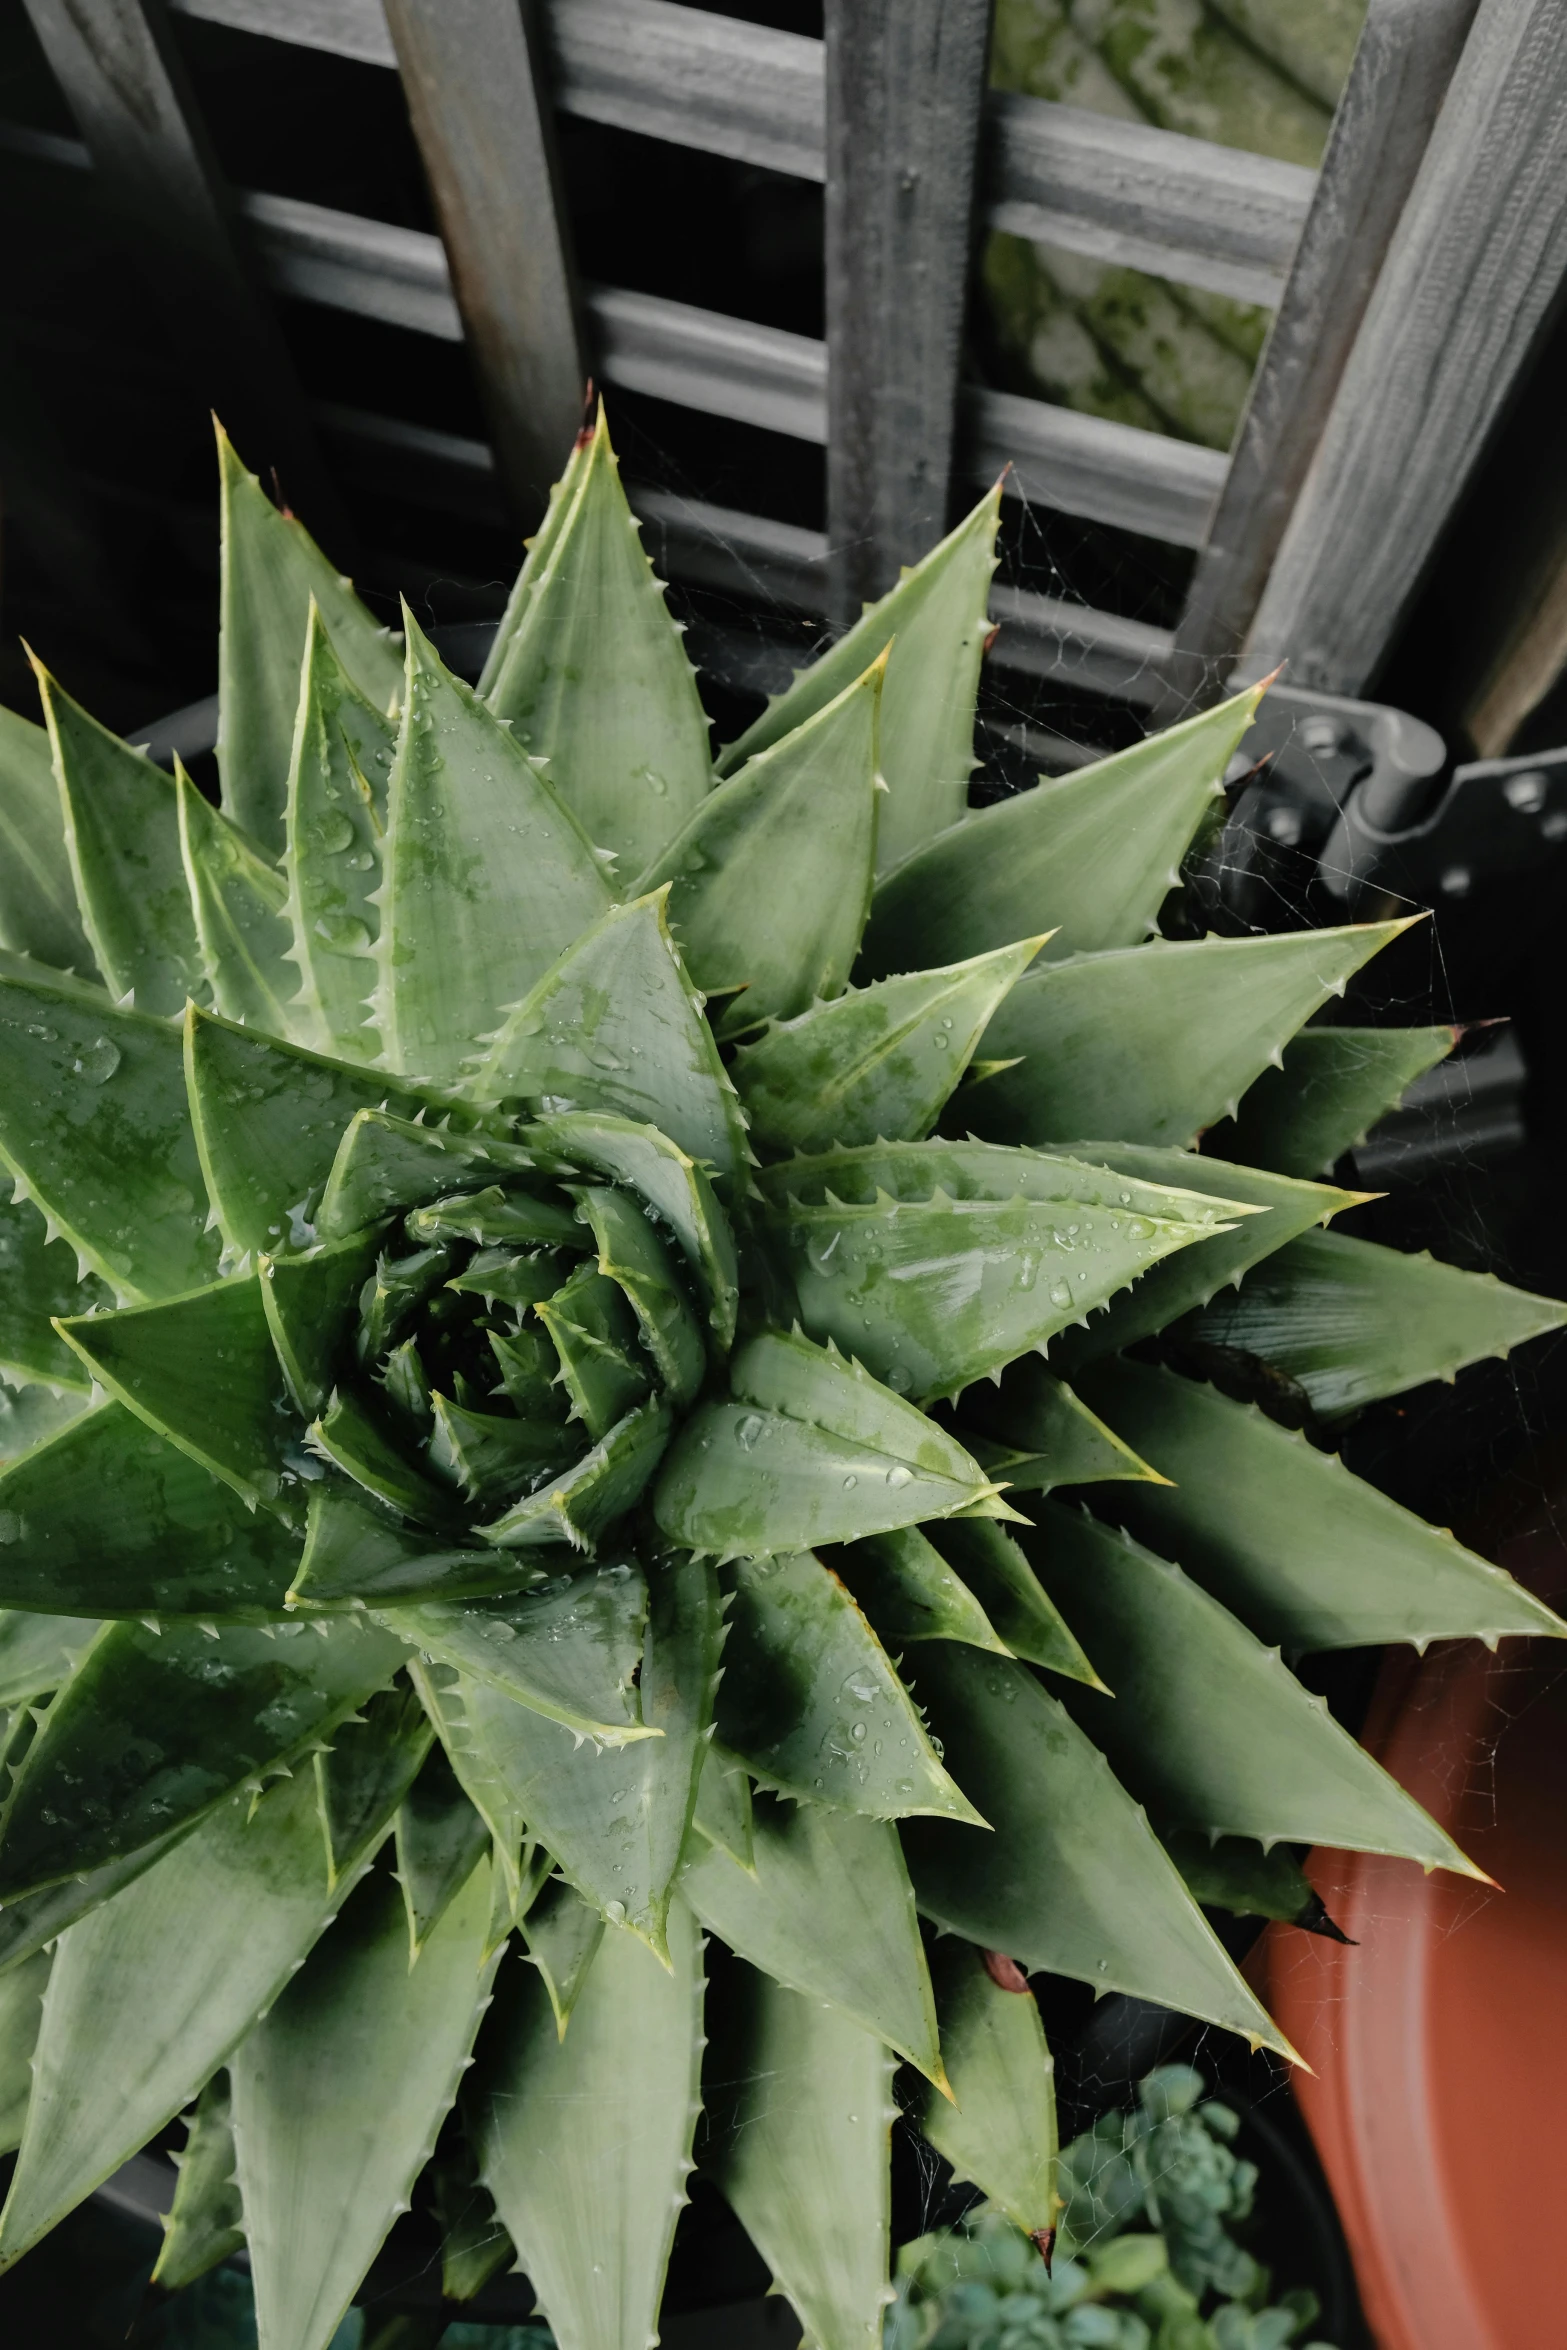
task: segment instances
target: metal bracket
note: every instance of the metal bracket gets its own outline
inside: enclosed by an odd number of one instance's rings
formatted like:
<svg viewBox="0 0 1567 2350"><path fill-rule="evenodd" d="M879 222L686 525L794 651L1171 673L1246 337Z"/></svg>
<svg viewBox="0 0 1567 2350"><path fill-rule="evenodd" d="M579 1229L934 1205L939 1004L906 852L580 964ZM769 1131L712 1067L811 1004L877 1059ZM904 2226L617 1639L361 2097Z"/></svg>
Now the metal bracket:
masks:
<svg viewBox="0 0 1567 2350"><path fill-rule="evenodd" d="M1389 903L1441 904L1462 901L1482 886L1523 874L1567 842L1567 747L1535 755L1472 762L1457 768L1432 806L1428 795L1401 793L1393 781L1367 780L1350 795L1321 853L1320 874L1324 888L1356 915L1374 911Z"/></svg>

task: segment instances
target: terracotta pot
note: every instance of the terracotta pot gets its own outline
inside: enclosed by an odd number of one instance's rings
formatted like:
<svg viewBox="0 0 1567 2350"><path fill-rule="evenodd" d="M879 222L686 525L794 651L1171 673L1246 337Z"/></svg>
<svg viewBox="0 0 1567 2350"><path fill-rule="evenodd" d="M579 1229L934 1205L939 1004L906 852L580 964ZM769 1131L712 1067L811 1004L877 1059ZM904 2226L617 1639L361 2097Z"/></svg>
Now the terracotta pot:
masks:
<svg viewBox="0 0 1567 2350"><path fill-rule="evenodd" d="M1497 1888L1371 1856L1318 1851L1307 1866L1318 1892L1356 1947L1342 1947L1289 1928L1271 1927L1260 1953L1270 2008L1316 2072L1295 2084L1350 2242L1367 2319L1380 2350L1560 2350L1567 2337L1567 2284L1561 2250L1562 2113L1567 2109L1567 1646L1546 1641L1505 1641L1495 1656L1473 1643L1391 1655L1380 1679L1364 1742L1497 1883ZM1555 1536L1531 1536L1504 1549L1501 1563L1558 1606L1567 1594L1567 1551Z"/></svg>

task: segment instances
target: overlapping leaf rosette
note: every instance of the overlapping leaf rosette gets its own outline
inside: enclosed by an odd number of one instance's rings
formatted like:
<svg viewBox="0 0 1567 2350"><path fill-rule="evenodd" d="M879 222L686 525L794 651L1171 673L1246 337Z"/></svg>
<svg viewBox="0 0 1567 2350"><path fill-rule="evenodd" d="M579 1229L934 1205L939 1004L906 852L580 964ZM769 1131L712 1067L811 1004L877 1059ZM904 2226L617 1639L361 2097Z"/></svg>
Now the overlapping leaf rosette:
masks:
<svg viewBox="0 0 1567 2350"><path fill-rule="evenodd" d="M1371 1643L1562 1629L1508 1578L1347 1473L1326 1440L1336 1416L1561 1323L1558 1305L1323 1230L1354 1197L1321 1175L1451 1037L1306 1024L1398 925L1172 944L1151 933L1256 702L1251 693L1066 779L966 812L997 505L992 496L719 757L600 424L573 454L474 692L408 616L400 646L223 446L222 809L101 729L44 675L48 735L8 716L0 733L0 1155L16 1183L3 1232L0 1702L8 1708L0 1844L0 2144L20 2144L0 2245L11 2260L195 2101L160 2276L173 2284L248 2243L264 2350L323 2350L399 2211L439 2228L451 2295L520 2260L564 2350L645 2350L692 2162L714 2178L824 2350L874 2344L887 2291L889 2098L900 2061L916 2126L1027 2229L1052 2224L1049 2058L1022 1969L1134 1993L1279 2045L1198 1904L1297 1916L1309 1898L1288 1846L1314 1841L1468 1864L1293 1676L1285 1655ZM1267 1410L1187 1375L1193 1362L1239 1369Z"/></svg>

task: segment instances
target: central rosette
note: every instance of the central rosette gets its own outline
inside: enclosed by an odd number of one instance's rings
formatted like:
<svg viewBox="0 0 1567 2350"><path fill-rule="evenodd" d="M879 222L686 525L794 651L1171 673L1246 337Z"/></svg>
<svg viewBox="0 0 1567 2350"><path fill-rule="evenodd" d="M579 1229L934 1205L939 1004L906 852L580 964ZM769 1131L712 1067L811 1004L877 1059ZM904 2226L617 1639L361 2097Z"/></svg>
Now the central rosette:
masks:
<svg viewBox="0 0 1567 2350"><path fill-rule="evenodd" d="M382 1505L384 1541L479 1545L468 1582L498 1589L530 1581L530 1567L501 1553L564 1544L584 1552L641 1497L675 1429L732 1334L700 1309L675 1247L637 1196L611 1182L512 1173L442 1193L356 1241L371 1263L341 1328L329 1394L308 1430L307 1451L327 1467L298 1584L301 1599L319 1598L351 1512ZM354 1239L339 1244L351 1295ZM277 1266L268 1285L278 1322Z"/></svg>

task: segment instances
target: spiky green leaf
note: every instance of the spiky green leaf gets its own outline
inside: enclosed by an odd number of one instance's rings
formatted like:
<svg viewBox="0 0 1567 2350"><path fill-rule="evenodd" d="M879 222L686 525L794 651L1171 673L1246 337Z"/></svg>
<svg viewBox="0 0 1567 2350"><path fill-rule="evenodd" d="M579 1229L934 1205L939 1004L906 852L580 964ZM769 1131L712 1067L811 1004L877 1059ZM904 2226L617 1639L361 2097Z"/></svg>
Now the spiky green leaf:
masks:
<svg viewBox="0 0 1567 2350"><path fill-rule="evenodd" d="M445 1750L437 1744L429 1754L398 1809L395 1836L396 1864L407 1920L410 1966L418 1960L430 1936L472 1877L491 1846L489 1827L459 1784ZM485 1886L487 1914L490 1888Z"/></svg>
<svg viewBox="0 0 1567 2350"><path fill-rule="evenodd" d="M118 1403L107 1403L83 1415L0 1475L0 1605L96 1618L174 1614L257 1621L279 1615L299 1554L299 1541L272 1513L249 1506L233 1489Z"/></svg>
<svg viewBox="0 0 1567 2350"><path fill-rule="evenodd" d="M268 1328L293 1402L303 1417L314 1418L322 1411L344 1366L360 1294L376 1263L375 1235L358 1232L346 1240L326 1243L301 1255L275 1259L263 1255L258 1266L261 1299Z"/></svg>
<svg viewBox="0 0 1567 2350"><path fill-rule="evenodd" d="M664 1241L642 1213L617 1189L595 1185L578 1193L578 1210L597 1244L599 1271L622 1290L635 1314L643 1345L654 1362L662 1387L676 1407L690 1404L701 1385L706 1362L701 1328Z"/></svg>
<svg viewBox="0 0 1567 2350"><path fill-rule="evenodd" d="M558 2037L563 2038L607 1929L603 1912L577 1894L570 1885L559 1879L544 1887L528 1911L521 1930L529 1958L542 1979L555 2019Z"/></svg>
<svg viewBox="0 0 1567 2350"><path fill-rule="evenodd" d="M762 1797L753 1814L753 1871L711 1846L687 1862L680 1879L681 1893L703 1925L742 1957L790 1989L833 2004L939 2084L945 2082L931 1989L912 1891L893 1825L814 1804Z"/></svg>
<svg viewBox="0 0 1567 2350"><path fill-rule="evenodd" d="M995 1389L978 1384L964 1395L962 1410L965 1429L983 1429L988 1445L979 1455L1012 1492L1048 1491L1060 1486L1125 1479L1157 1480L1157 1474L1035 1356L1014 1363Z"/></svg>
<svg viewBox="0 0 1567 2350"><path fill-rule="evenodd" d="M1278 1657L1181 1570L1083 1512L1044 1502L1037 1511L1040 1538L1034 1550L1041 1579L1095 1659L1112 1693L1069 1695L1072 1714L1161 1826L1357 1850L1379 1851L1474 1874L1454 1842L1328 1714L1324 1701L1304 1690Z"/></svg>
<svg viewBox="0 0 1567 2350"><path fill-rule="evenodd" d="M570 510L594 436L591 427L585 426L572 446L561 478L551 486L545 517L536 535L524 541L525 557L510 591L505 610L492 638L478 683L478 692L488 699L533 598L534 592L554 550Z"/></svg>
<svg viewBox="0 0 1567 2350"><path fill-rule="evenodd" d="M968 817L956 831L929 843L887 876L878 889L864 943L864 967L869 977L977 955L1043 929L1055 930L1051 959L1139 944L1148 936L1189 841L1220 786L1229 758L1252 722L1262 689L1254 687L1128 749Z"/></svg>
<svg viewBox="0 0 1567 2350"><path fill-rule="evenodd" d="M1205 1385L1147 1365L1117 1360L1080 1375L1089 1403L1174 1483L1165 1487L1118 1486L1113 1497L1114 1515L1160 1554L1171 1556L1262 1639L1291 1651L1461 1638L1564 1632L1558 1616L1508 1576L1371 1487L1304 1439Z"/></svg>
<svg viewBox="0 0 1567 2350"><path fill-rule="evenodd" d="M836 2007L784 1987L743 1963L737 1971L703 2071L708 2115L702 2159L819 2350L878 2350L887 2301L890 2222L889 2143L893 2057L876 2038Z"/></svg>
<svg viewBox="0 0 1567 2350"><path fill-rule="evenodd" d="M1301 1236L1255 1269L1237 1292L1219 1296L1181 1326L1181 1335L1260 1357L1300 1387L1320 1414L1342 1413L1432 1379L1450 1379L1469 1362L1510 1354L1513 1348L1567 1323L1567 1306L1511 1287L1491 1275L1462 1272L1423 1253L1411 1255L1345 1236L1316 1232Z"/></svg>
<svg viewBox="0 0 1567 2350"><path fill-rule="evenodd" d="M339 1920L231 2059L235 2138L261 2350L326 2350L366 2270L411 2192L450 2104L489 1988L479 1957L489 1909L489 1867L481 1862L431 1930L414 1967L409 1969L402 1899L388 1874L379 1871L358 1889Z"/></svg>
<svg viewBox="0 0 1567 2350"><path fill-rule="evenodd" d="M1304 1028L1284 1049L1281 1067L1265 1069L1243 1097L1232 1128L1227 1124L1214 1139L1226 1155L1292 1175L1311 1177L1325 1173L1383 1114L1395 1107L1413 1082L1450 1052L1459 1032L1451 1027L1364 1029L1333 1026Z"/></svg>
<svg viewBox="0 0 1567 2350"><path fill-rule="evenodd" d="M797 730L889 648L880 758L889 794L880 825L878 869L886 871L930 838L956 823L966 809L969 777L974 766L974 715L980 666L990 632L986 606L1000 505L999 484L969 515L813 665L797 674L793 683L720 758L718 772L726 777Z"/></svg>
<svg viewBox="0 0 1567 2350"><path fill-rule="evenodd" d="M536 1970L514 1964L502 1989L498 2029L485 2037L468 2105L482 2177L527 2269L560 2350L645 2350L653 2339L675 2223L688 2171L697 2112L704 1982L699 1934L689 1912L677 1904L670 1913L669 1971L631 1933L608 1933L561 2039L545 1985Z"/></svg>
<svg viewBox="0 0 1567 2350"><path fill-rule="evenodd" d="M673 1417L667 1404L657 1396L630 1411L569 1468L521 1499L499 1519L476 1529L483 1540L514 1551L569 1545L572 1549L591 1553L608 1529L636 1504L657 1470L669 1440Z"/></svg>
<svg viewBox="0 0 1567 2350"><path fill-rule="evenodd" d="M391 721L358 691L337 655L319 611L312 600L288 783L285 856L292 963L297 967L298 992L288 1006L293 1033L313 1048L356 1062L378 1059L381 1040L368 1024L367 1004L377 977L372 949L380 926L374 898L381 881L389 776L396 737Z"/></svg>
<svg viewBox="0 0 1567 2350"><path fill-rule="evenodd" d="M244 2247L245 2237L243 2208L235 2168L230 2092L226 2073L220 2071L205 2085L192 2112L185 2117L186 2140L177 2159L179 2170L172 2207L163 2219L164 2235L152 2279L167 2291L177 2292Z"/></svg>
<svg viewBox="0 0 1567 2350"><path fill-rule="evenodd" d="M1005 1646L978 1602L925 1534L911 1525L833 1549L825 1563L843 1581L865 1613L882 1644L893 1654L908 1641L948 1639L1006 1654Z"/></svg>
<svg viewBox="0 0 1567 2350"><path fill-rule="evenodd" d="M115 998L133 993L137 1009L156 1016L176 1013L188 996L204 993L206 983L182 856L176 786L167 774L97 723L40 669L38 675L65 819L65 836L78 905L98 968Z"/></svg>
<svg viewBox="0 0 1567 2350"><path fill-rule="evenodd" d="M1045 941L1037 936L963 963L876 982L775 1025L736 1054L733 1076L758 1140L775 1150L803 1152L925 1136L960 1081L993 1014Z"/></svg>
<svg viewBox="0 0 1567 2350"><path fill-rule="evenodd" d="M355 1857L390 1824L429 1752L434 1732L418 1694L400 1679L375 1694L358 1713L349 1716L315 1748L312 1758L317 1790L317 1804L331 1881L353 1868Z"/></svg>
<svg viewBox="0 0 1567 2350"><path fill-rule="evenodd" d="M518 1096L546 1106L604 1110L653 1125L724 1179L737 1180L745 1162L744 1119L696 993L685 972L665 922L666 888L608 911L576 940L505 1020L466 1084L474 1098L487 1104Z"/></svg>
<svg viewBox="0 0 1567 2350"><path fill-rule="evenodd" d="M213 1630L183 1618L154 1633L138 1622L108 1625L52 1706L9 1790L0 1827L0 1902L98 1867L215 1808L231 1790L269 1768L288 1764L392 1677L407 1650L379 1627L336 1621L319 1634L307 1624Z"/></svg>
<svg viewBox="0 0 1567 2350"><path fill-rule="evenodd" d="M14 952L38 957L43 963L91 976L97 968L79 913L48 733L7 709L0 709L0 943Z"/></svg>
<svg viewBox="0 0 1567 2350"><path fill-rule="evenodd" d="M1086 1155L1097 1153L1108 1168L1132 1180L1186 1184L1193 1191L1245 1204L1254 1211L1145 1273L1131 1290L1119 1294L1083 1328L1061 1332L1050 1353L1054 1367L1070 1375L1077 1365L1120 1350L1170 1325L1192 1307L1202 1305L1304 1231L1360 1203L1366 1195L1233 1164L1204 1154L1133 1144L1101 1143L1077 1146Z"/></svg>
<svg viewBox="0 0 1567 2350"><path fill-rule="evenodd" d="M771 1019L791 1018L846 986L869 902L877 833L877 722L883 667L879 663L713 792L637 881L641 893L669 883L668 916L685 965L704 993L741 991L716 1022L720 1035L741 1032Z"/></svg>
<svg viewBox="0 0 1567 2350"><path fill-rule="evenodd" d="M202 1230L202 1174L187 1108L178 1032L160 1019L116 1007L101 1008L62 989L0 977L0 1154L25 1191L85 1262L124 1298L168 1297L210 1276L217 1263L217 1240Z"/></svg>
<svg viewBox="0 0 1567 2350"><path fill-rule="evenodd" d="M183 2108L280 1991L333 1913L338 1897L329 1889L309 1772L284 1780L253 1809L247 1796L235 1797L115 1897L63 1933L56 1954L36 2056L34 2090L19 2158L0 2225L0 2267L14 2261Z"/></svg>
<svg viewBox="0 0 1567 2350"><path fill-rule="evenodd" d="M60 1320L60 1330L106 1392L250 1503L264 1503L288 1518L300 1513L298 1435L264 1308L261 1278L255 1274L235 1278L150 1306Z"/></svg>
<svg viewBox="0 0 1567 2350"><path fill-rule="evenodd" d="M62 1685L92 1642L97 1627L74 1616L0 1610L0 1707L15 1708Z"/></svg>
<svg viewBox="0 0 1567 2350"><path fill-rule="evenodd" d="M1021 1545L998 1526L980 1520L954 1521L932 1529L932 1538L941 1553L954 1566L1011 1653L1075 1682L1099 1686L1095 1663L1085 1652L1039 1579Z"/></svg>
<svg viewBox="0 0 1567 2350"><path fill-rule="evenodd" d="M901 1679L843 1584L809 1552L737 1563L733 1571L734 1596L718 1703L718 1731L727 1748L765 1783L801 1798L881 1819L922 1813L984 1827L984 1820L941 1764Z"/></svg>
<svg viewBox="0 0 1567 2350"><path fill-rule="evenodd" d="M694 1834L750 1872L753 1867L753 1808L751 1783L743 1767L714 1742L710 1743L700 1774L692 1825Z"/></svg>
<svg viewBox="0 0 1567 2350"><path fill-rule="evenodd" d="M291 1002L296 991L296 973L285 957L291 934L286 915L287 882L234 825L203 798L177 761L175 775L181 851L205 980L202 996L228 1018L277 1035L292 1034Z"/></svg>
<svg viewBox="0 0 1567 2350"><path fill-rule="evenodd" d="M990 1140L1047 1145L1094 1133L1136 1143L1185 1145L1233 1109L1237 1100L1305 1019L1408 924L1402 921L1335 929L1175 943L1161 941L1052 964L1020 981L992 1021L983 1041L985 1055L1020 1061L962 1095L950 1114Z"/></svg>
<svg viewBox="0 0 1567 2350"><path fill-rule="evenodd" d="M50 1957L41 1950L0 1974L0 2154L11 2153L21 2142L32 2085L32 2061L38 2036L42 2001L50 1970Z"/></svg>
<svg viewBox="0 0 1567 2350"><path fill-rule="evenodd" d="M292 514L274 507L255 476L246 472L220 427L218 441L222 511L222 575L219 656L219 724L217 750L226 810L235 821L275 855L283 846L286 797L302 662L312 601L318 606L339 656L353 682L378 709L388 709L400 686L402 668L395 639L379 626Z"/></svg>
<svg viewBox="0 0 1567 2350"><path fill-rule="evenodd" d="M43 1212L26 1199L0 1203L0 1371L24 1381L45 1380L53 1386L87 1393L90 1384L80 1363L53 1327L53 1318L112 1303L111 1293L93 1277L80 1278L71 1249L63 1239L51 1240Z"/></svg>
<svg viewBox="0 0 1567 2350"><path fill-rule="evenodd" d="M538 768L471 690L447 671L427 638L405 612L408 653L402 719L390 783L376 959L379 976L373 1010L388 1067L451 1083L504 1016L610 902L609 886L588 839Z"/></svg>
<svg viewBox="0 0 1567 2350"><path fill-rule="evenodd" d="M1053 2228L1059 2201L1055 2178L1057 2139L1053 2065L1037 2005L1027 1987L1003 1988L990 1974L979 1950L955 1937L943 1937L933 1949L932 1968L943 2049L952 2091L951 2101L926 2092L919 2117L924 2136L951 2165L958 2178L972 2182L1026 2234L1037 2236Z"/></svg>
<svg viewBox="0 0 1567 2350"><path fill-rule="evenodd" d="M1138 1807L1061 1704L1020 1664L952 1645L921 1650L915 1685L930 1705L947 1754L996 1830L993 1838L941 1821L911 1823L901 1832L920 1907L936 1923L1022 1963L1175 2008L1290 2053L1205 1923Z"/></svg>
<svg viewBox="0 0 1567 2350"><path fill-rule="evenodd" d="M435 1600L379 1611L379 1618L412 1646L576 1732L606 1745L623 1744L656 1734L641 1718L635 1685L642 1665L648 1612L648 1583L639 1565L624 1560L552 1582L540 1592L479 1601Z"/></svg>

